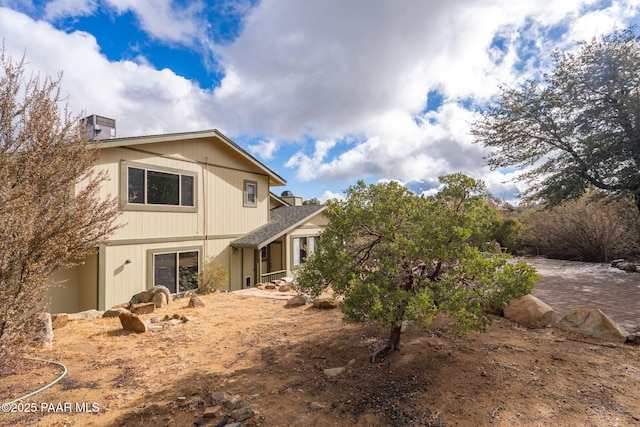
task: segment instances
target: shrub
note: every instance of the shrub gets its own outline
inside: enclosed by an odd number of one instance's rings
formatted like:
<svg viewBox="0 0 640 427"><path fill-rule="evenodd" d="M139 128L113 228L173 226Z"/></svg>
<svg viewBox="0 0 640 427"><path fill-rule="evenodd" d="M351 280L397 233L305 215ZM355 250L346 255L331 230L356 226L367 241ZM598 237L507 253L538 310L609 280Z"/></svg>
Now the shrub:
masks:
<svg viewBox="0 0 640 427"><path fill-rule="evenodd" d="M228 273L225 267L215 263L215 257L210 257L204 264L202 270L197 274L198 288L202 294L208 294L220 289L227 284Z"/></svg>
<svg viewBox="0 0 640 427"><path fill-rule="evenodd" d="M513 218L500 218L493 224L492 231L491 240L495 240L502 248L505 248L508 253L517 255L520 248L523 229L522 224L517 220Z"/></svg>
<svg viewBox="0 0 640 427"><path fill-rule="evenodd" d="M614 258L635 256L638 252L638 215L632 200L619 200L610 202L593 199L593 193L578 199L550 209L537 210L524 215L521 219L525 229L523 236L523 245L530 253L554 258L598 262L609 261Z"/></svg>

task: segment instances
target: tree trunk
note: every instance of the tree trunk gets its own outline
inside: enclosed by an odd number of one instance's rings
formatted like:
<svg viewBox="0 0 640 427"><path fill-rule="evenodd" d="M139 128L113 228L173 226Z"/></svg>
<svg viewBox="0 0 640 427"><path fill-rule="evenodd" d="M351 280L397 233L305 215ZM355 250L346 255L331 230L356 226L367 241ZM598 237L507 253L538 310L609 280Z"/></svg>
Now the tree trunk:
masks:
<svg viewBox="0 0 640 427"><path fill-rule="evenodd" d="M388 353L392 351L400 349L401 325L400 326L396 326L391 329L388 341L386 345L382 348L377 351L372 355L371 362L375 363L377 358L381 358Z"/></svg>
<svg viewBox="0 0 640 427"><path fill-rule="evenodd" d="M387 346L389 347L389 351L399 350L400 348L401 326L402 325L394 327L393 327L390 332L389 338Z"/></svg>

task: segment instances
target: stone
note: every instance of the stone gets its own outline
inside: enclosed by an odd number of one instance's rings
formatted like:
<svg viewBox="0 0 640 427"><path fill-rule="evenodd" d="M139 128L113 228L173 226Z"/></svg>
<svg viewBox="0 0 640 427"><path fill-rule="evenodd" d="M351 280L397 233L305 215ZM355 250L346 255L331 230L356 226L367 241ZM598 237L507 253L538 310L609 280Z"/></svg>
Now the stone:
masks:
<svg viewBox="0 0 640 427"><path fill-rule="evenodd" d="M318 402L314 402L316 401L309 403L309 408L312 410L318 410L324 408L324 405L323 405Z"/></svg>
<svg viewBox="0 0 640 427"><path fill-rule="evenodd" d="M264 285L264 289L268 289L272 290L276 289L276 285L272 283L268 283Z"/></svg>
<svg viewBox="0 0 640 427"><path fill-rule="evenodd" d="M103 314L103 311L101 311L94 309L90 309L92 310L88 310L76 313L69 314L69 320L73 320L94 319L101 318Z"/></svg>
<svg viewBox="0 0 640 427"><path fill-rule="evenodd" d="M133 332L143 333L147 332L147 325L137 314L133 313L123 313L119 315L120 321L124 330L135 331Z"/></svg>
<svg viewBox="0 0 640 427"><path fill-rule="evenodd" d="M282 277L281 280L288 284L290 284L294 283L295 279L294 278L289 276L284 276L286 277Z"/></svg>
<svg viewBox="0 0 640 427"><path fill-rule="evenodd" d="M219 403L223 402L229 399L230 395L228 393L224 392L213 392L211 395L212 398L214 402Z"/></svg>
<svg viewBox="0 0 640 427"><path fill-rule="evenodd" d="M194 293L191 296L188 303L187 308L196 308L205 307L205 305L200 296Z"/></svg>
<svg viewBox="0 0 640 427"><path fill-rule="evenodd" d="M283 285L279 285L278 290L280 292L288 292L292 290L291 286L288 284L281 284Z"/></svg>
<svg viewBox="0 0 640 427"><path fill-rule="evenodd" d="M130 311L131 313L140 315L143 314L149 314L154 312L155 308L155 303L151 302L146 302L148 303L143 303L135 304L130 307Z"/></svg>
<svg viewBox="0 0 640 427"><path fill-rule="evenodd" d="M626 342L629 336L629 333L606 315L599 309L578 308L571 311L556 325L560 329L576 332L605 341L620 343Z"/></svg>
<svg viewBox="0 0 640 427"><path fill-rule="evenodd" d="M102 316L104 318L109 318L120 317L118 316L123 313L127 313L131 312L127 309L122 307L115 307L105 311Z"/></svg>
<svg viewBox="0 0 640 427"><path fill-rule="evenodd" d="M338 367L334 368L323 369L323 374L330 377L335 377L343 373L346 369L346 367Z"/></svg>
<svg viewBox="0 0 640 427"><path fill-rule="evenodd" d="M242 401L241 397L238 395L228 395L227 399L225 399L222 403L226 408L231 409L235 409L238 407L238 403Z"/></svg>
<svg viewBox="0 0 640 427"><path fill-rule="evenodd" d="M293 308L302 306L306 305L307 301L306 299L307 298L302 295L296 295L288 300L285 305L284 307L287 308Z"/></svg>
<svg viewBox="0 0 640 427"><path fill-rule="evenodd" d="M156 308L160 308L164 307L168 305L167 299L165 294L160 292L160 293L155 294L152 298L152 302L153 302Z"/></svg>
<svg viewBox="0 0 640 427"><path fill-rule="evenodd" d="M613 267L617 267L620 263L625 262L625 259L615 259L611 261L611 266Z"/></svg>
<svg viewBox="0 0 640 427"><path fill-rule="evenodd" d="M232 418L237 421L244 421L252 417L256 414L250 406L246 406L241 408L234 410L229 414L231 418Z"/></svg>
<svg viewBox="0 0 640 427"><path fill-rule="evenodd" d="M533 295L529 294L517 299L510 301L504 308L504 317L526 327L533 328L543 328L554 324L554 310L548 305Z"/></svg>
<svg viewBox="0 0 640 427"><path fill-rule="evenodd" d="M51 315L52 326L53 330L61 328L67 325L69 321L69 315L65 313L58 313L60 314L55 314Z"/></svg>
<svg viewBox="0 0 640 427"><path fill-rule="evenodd" d="M617 268L618 268L624 271L631 272L635 272L637 269L636 264L632 262L628 262L626 261L617 264Z"/></svg>
<svg viewBox="0 0 640 427"><path fill-rule="evenodd" d="M313 301L313 305L315 308L322 309L334 309L338 307L338 305L337 301L332 298L317 298Z"/></svg>
<svg viewBox="0 0 640 427"><path fill-rule="evenodd" d="M50 313L39 313L41 314L36 315L36 320L38 323L38 328L36 338L36 340L42 343L45 347L49 347L53 344L54 336L52 324L52 318Z"/></svg>
<svg viewBox="0 0 640 427"><path fill-rule="evenodd" d="M161 293L165 295L166 300L167 304L172 304L172 299L171 294L168 288L160 285L157 285L152 288L141 292L136 294L131 298L129 302L129 306L131 306L142 303L147 303L152 302L155 295Z"/></svg>
<svg viewBox="0 0 640 427"><path fill-rule="evenodd" d="M222 408L219 404L215 406L206 408L203 415L203 418L215 418L221 415L221 412Z"/></svg>

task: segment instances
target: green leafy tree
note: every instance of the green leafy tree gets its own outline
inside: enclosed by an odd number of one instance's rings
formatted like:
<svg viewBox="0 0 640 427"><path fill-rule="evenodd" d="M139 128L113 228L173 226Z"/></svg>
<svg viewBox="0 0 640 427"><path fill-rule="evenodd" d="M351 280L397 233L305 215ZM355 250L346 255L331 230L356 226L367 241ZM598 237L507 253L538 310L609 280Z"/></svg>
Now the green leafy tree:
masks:
<svg viewBox="0 0 640 427"><path fill-rule="evenodd" d="M553 54L554 66L550 72L543 75L540 81L528 80L519 88L503 87L500 99L477 120L471 128L476 141L494 149L486 160L494 169L508 167L530 167L520 179L533 184L524 196L533 201L542 200L553 205L581 196L588 189L594 187L614 196L631 196L635 201L636 208L640 211L640 66L640 38L630 30L623 30L583 43L577 52L564 53L557 51Z"/></svg>
<svg viewBox="0 0 640 427"><path fill-rule="evenodd" d="M357 321L370 321L391 331L387 345L373 357L399 348L402 322L429 322L440 312L447 313L457 320L458 331L484 327L489 320L484 308L500 306L506 301L530 292L536 279L535 270L523 263L509 263L507 255L484 256L478 248L485 240L491 225L495 220L495 213L483 200L484 184L460 173L440 178L445 188L433 198L418 197L394 181L366 186L362 181L346 190L346 200L329 200L325 213L330 220L315 251L298 276L299 287L303 291L317 296L330 285L336 295L344 297L341 307L348 318Z"/></svg>

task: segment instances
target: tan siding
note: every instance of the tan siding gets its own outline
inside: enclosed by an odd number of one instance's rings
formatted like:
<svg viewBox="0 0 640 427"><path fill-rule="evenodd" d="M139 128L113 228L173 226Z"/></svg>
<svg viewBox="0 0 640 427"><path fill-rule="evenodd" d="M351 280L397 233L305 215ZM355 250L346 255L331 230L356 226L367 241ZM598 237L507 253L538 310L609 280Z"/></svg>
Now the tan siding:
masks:
<svg viewBox="0 0 640 427"><path fill-rule="evenodd" d="M249 164L236 156L225 156L221 150L206 141L152 144L143 149L173 155L180 149L183 153L184 161L159 157L123 148L115 148L102 151L98 168L107 169L111 179L102 189L102 196L119 195L121 174L120 169L120 161L125 160L147 165L177 169L198 173L197 192L198 213L178 212L124 211L118 221L126 226L117 231L112 240L186 236L243 234L260 226L268 220L269 198L268 177L259 174L246 171L193 163L189 159L236 168L250 168ZM258 207L243 207L244 180L250 180L258 182Z"/></svg>
<svg viewBox="0 0 640 427"><path fill-rule="evenodd" d="M83 264L70 269L63 270L56 272L52 275L52 280L55 284L48 289L48 295L51 300L50 308L49 309L51 313L72 313L97 308L97 253L87 257Z"/></svg>
<svg viewBox="0 0 640 427"><path fill-rule="evenodd" d="M152 167L176 169L197 174L196 212L154 211L149 210L133 211L124 209L117 223L124 225L111 238L101 255L99 267L97 256L82 267L59 273L69 279L66 290L57 300L64 304L65 312L95 307L97 298L98 270L103 271L104 299L105 308L128 302L133 295L146 289L149 283L148 250L173 249L198 246L202 248L202 260L212 256L229 271L228 289L241 289L246 276L251 276L254 286L253 250L233 252L229 245L232 240L265 224L269 217L269 179L250 161L215 139L198 139L177 142L165 142L135 146L106 148L102 150L95 169L107 171L110 178L101 188L100 195L104 198L117 196L121 203L126 200L126 194L121 194L121 161L138 163ZM256 207L243 207L244 183L247 179L258 184L258 202ZM160 153L168 158L152 153Z"/></svg>

